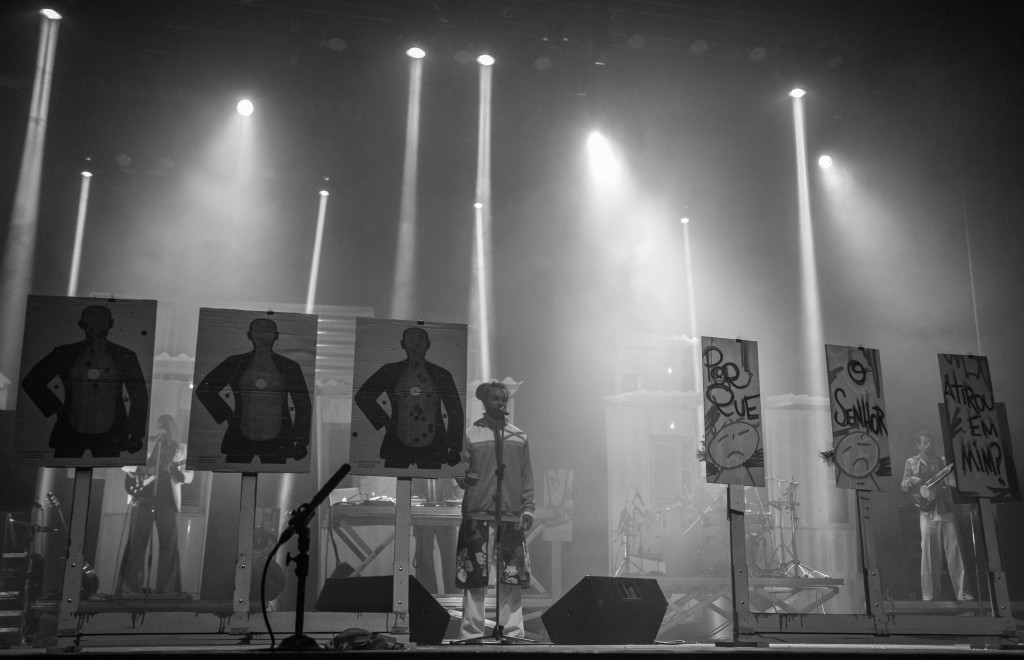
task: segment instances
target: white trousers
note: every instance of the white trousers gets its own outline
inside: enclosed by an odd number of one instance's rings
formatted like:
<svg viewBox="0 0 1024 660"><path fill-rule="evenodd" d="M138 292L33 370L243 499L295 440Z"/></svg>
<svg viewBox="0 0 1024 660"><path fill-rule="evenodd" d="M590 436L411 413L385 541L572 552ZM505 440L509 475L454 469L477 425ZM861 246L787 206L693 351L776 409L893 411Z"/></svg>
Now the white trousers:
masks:
<svg viewBox="0 0 1024 660"><path fill-rule="evenodd" d="M936 587L940 583L942 560L942 553L944 552L950 577L958 600L965 600L964 584L965 576L964 566L959 547L955 521L951 519L943 520L934 520L932 514L922 512L919 517L922 543L921 574L922 600L932 601Z"/></svg>
<svg viewBox="0 0 1024 660"><path fill-rule="evenodd" d="M498 622L503 628L503 634L508 637L525 637L522 606L522 588L518 586L498 583ZM460 629L460 639L470 639L484 636L486 615L485 600L487 588L464 589L463 600L463 612ZM488 543L489 555L489 585L494 586L496 573L495 560L494 525L489 525L489 539Z"/></svg>
<svg viewBox="0 0 1024 660"><path fill-rule="evenodd" d="M523 616L521 595L522 589L515 585L499 584L499 610L498 621L503 627L504 635L510 637L524 637L525 633L523 622ZM460 639L467 639L485 636L485 602L486 588L464 589L463 602L463 614L460 630Z"/></svg>

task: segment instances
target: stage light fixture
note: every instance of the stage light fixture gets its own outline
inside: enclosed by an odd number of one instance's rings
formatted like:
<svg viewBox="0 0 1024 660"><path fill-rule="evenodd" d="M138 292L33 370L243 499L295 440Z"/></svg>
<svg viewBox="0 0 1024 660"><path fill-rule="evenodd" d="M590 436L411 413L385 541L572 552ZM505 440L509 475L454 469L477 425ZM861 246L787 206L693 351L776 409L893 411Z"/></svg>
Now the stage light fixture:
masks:
<svg viewBox="0 0 1024 660"><path fill-rule="evenodd" d="M687 217L682 217L680 220L681 223L684 224L684 225L689 223L690 221L691 220Z"/></svg>
<svg viewBox="0 0 1024 660"><path fill-rule="evenodd" d="M252 115L254 111L254 105L250 100L246 99L241 99L238 103L236 107L237 112L243 117L247 117Z"/></svg>
<svg viewBox="0 0 1024 660"><path fill-rule="evenodd" d="M81 172L81 176L88 178L92 177L92 173L86 170Z"/></svg>
<svg viewBox="0 0 1024 660"><path fill-rule="evenodd" d="M318 193L321 197L325 197L329 196L330 192L326 190L322 190Z"/></svg>
<svg viewBox="0 0 1024 660"><path fill-rule="evenodd" d="M833 164L833 160L831 156L826 154L819 157L818 162L818 167L824 170L829 169Z"/></svg>
<svg viewBox="0 0 1024 660"><path fill-rule="evenodd" d="M407 56L414 59L420 59L424 58L426 53L422 48L418 47L410 47L406 52Z"/></svg>
<svg viewBox="0 0 1024 660"><path fill-rule="evenodd" d="M480 202L475 202L473 206L477 209L481 209L483 208L483 204Z"/></svg>
<svg viewBox="0 0 1024 660"><path fill-rule="evenodd" d="M599 131L593 131L587 137L587 150L591 174L596 177L596 180L602 183L602 188L608 190L611 185L617 183L621 185L623 181L623 166L611 143Z"/></svg>
<svg viewBox="0 0 1024 660"><path fill-rule="evenodd" d="M806 91L800 88L794 88L789 92L789 96L795 99L800 99L806 95Z"/></svg>
<svg viewBox="0 0 1024 660"><path fill-rule="evenodd" d="M53 20L58 20L62 19L62 15L56 11L49 8L45 8L39 11L45 18Z"/></svg>
<svg viewBox="0 0 1024 660"><path fill-rule="evenodd" d="M492 66L495 62L495 58L488 54L483 54L477 57L477 62L484 66Z"/></svg>

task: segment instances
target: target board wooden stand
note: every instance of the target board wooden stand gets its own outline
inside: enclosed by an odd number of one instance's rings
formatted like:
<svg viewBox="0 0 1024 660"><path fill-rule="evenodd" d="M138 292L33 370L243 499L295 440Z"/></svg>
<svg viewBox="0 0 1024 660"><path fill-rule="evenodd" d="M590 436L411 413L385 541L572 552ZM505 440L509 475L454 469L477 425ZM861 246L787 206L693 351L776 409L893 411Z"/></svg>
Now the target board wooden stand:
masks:
<svg viewBox="0 0 1024 660"><path fill-rule="evenodd" d="M75 468L75 474L70 514L68 546L58 617L58 631L59 639L68 636L78 635L81 618L78 614L80 610L82 572L81 568L84 562L84 548L87 517L92 479L92 468Z"/></svg>
<svg viewBox="0 0 1024 660"><path fill-rule="evenodd" d="M71 508L69 547L65 569L59 613L58 646L77 646L90 645L94 642L116 646L145 642L146 637L173 644L175 635L188 635L190 644L211 636L224 638L225 634L243 639L267 632L261 618L250 613L250 599L256 502L257 473L242 473L239 506L240 522L238 532L233 596L230 602L185 601L195 605L192 611L159 611L146 609L149 604L88 601L81 601L81 567L84 561L84 543L92 474L92 468L76 468ZM276 612L271 615L272 627L281 633L289 631L288 612Z"/></svg>
<svg viewBox="0 0 1024 660"><path fill-rule="evenodd" d="M885 608L876 552L872 492L884 490L892 478L887 425L878 422L885 420L884 391L879 351L861 346L825 345L833 445L830 455L836 469L836 487L855 491L865 612L856 614L752 612L746 548L744 486L765 486L757 343L749 340L701 337L704 396L704 456L708 481L727 485L733 637L722 645L766 645L772 642L803 643L968 643L976 645L1016 646L1016 633L995 532L993 499L1004 502L1018 496L1004 405L994 400L987 360L981 356L938 355L944 402L938 405L945 450L955 469L954 501L978 505L982 529L982 542L987 552L989 599L987 616L983 604L977 605L977 616L930 615ZM866 421L844 410L840 402L857 400L869 406L876 418Z"/></svg>
<svg viewBox="0 0 1024 660"><path fill-rule="evenodd" d="M390 631L392 634L406 636L410 633L409 618L409 575L411 568L410 556L411 550L411 477L399 477L397 481L394 553L394 563L392 603L392 611L395 615L394 624Z"/></svg>
<svg viewBox="0 0 1024 660"><path fill-rule="evenodd" d="M752 612L749 603L749 584L746 561L743 486L729 486L729 513L733 615L733 640L724 645L765 646L771 643L887 643L933 643L987 645L1006 647L1016 646L1016 629L1011 615L1008 590L996 542L993 505L989 499L979 498L979 506L983 540L987 553L991 616L958 616L902 613L884 610L880 575L876 559L873 529L872 492L864 490L856 490L858 521L865 592L866 614L797 614Z"/></svg>
<svg viewBox="0 0 1024 660"><path fill-rule="evenodd" d="M178 601L172 610L163 610L155 602L81 600L81 589L87 514L92 476L92 468L76 468L71 508L68 558L65 567L58 618L57 649L74 650L83 647L115 647L157 645L176 646L252 644L256 648L271 642L259 608L253 611L250 593L253 571L262 571L262 566L252 564L256 510L257 473L242 473L239 506L239 525L234 573L234 589L231 601ZM306 612L304 622L305 632L322 643L345 628L358 627L378 631L390 630L400 637L405 621L405 616L393 617L383 613ZM295 611L268 612L268 619L278 642L295 630ZM407 480L404 518L407 539L411 497ZM408 597L396 598L396 612L406 613ZM404 543L404 569L400 572L407 575L409 542ZM395 582L404 589L408 588L408 579ZM397 619L389 629L391 618Z"/></svg>

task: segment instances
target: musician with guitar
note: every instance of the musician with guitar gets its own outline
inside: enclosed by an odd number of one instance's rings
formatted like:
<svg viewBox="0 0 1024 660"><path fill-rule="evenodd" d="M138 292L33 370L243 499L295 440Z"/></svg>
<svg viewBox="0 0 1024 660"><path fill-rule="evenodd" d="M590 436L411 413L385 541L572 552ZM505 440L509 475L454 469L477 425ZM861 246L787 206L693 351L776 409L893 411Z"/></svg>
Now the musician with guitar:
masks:
<svg viewBox="0 0 1024 660"><path fill-rule="evenodd" d="M193 481L194 471L185 469L186 446L175 438L175 418L167 414L159 416L157 433L149 438L146 466L124 466L126 491L129 495L128 528L128 542L123 555L115 591L117 595L151 593L179 594L182 590L176 518L181 506L181 485ZM159 557L155 582L151 588L148 572L152 550L152 535L155 523L159 544Z"/></svg>
<svg viewBox="0 0 1024 660"><path fill-rule="evenodd" d="M947 464L944 458L936 455L934 450L935 438L931 431L923 430L918 433L916 442L919 454L906 460L901 489L908 494L919 511L921 539L921 580L922 600L931 601L936 591L942 592L939 586L942 558L944 552L957 601L974 601L973 597L964 590L965 574L963 560L960 550L950 486L956 486L951 464Z"/></svg>

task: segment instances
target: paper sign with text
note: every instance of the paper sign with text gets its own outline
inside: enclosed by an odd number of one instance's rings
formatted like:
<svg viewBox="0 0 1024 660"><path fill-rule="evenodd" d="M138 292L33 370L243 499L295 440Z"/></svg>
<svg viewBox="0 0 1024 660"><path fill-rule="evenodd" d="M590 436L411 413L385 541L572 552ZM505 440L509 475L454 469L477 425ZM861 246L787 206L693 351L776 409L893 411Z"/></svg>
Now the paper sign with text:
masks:
<svg viewBox="0 0 1024 660"><path fill-rule="evenodd" d="M1001 427L994 398L987 358L980 356L939 354L938 358L945 415L944 426L948 431L949 450L946 457L955 465L956 487L960 495L999 499L1011 493L1012 481L1008 473L1014 469L1007 446L1009 441Z"/></svg>
<svg viewBox="0 0 1024 660"><path fill-rule="evenodd" d="M708 482L763 487L765 483L765 454L762 431L762 410L758 364L757 343L752 341L702 337L702 366L704 393L704 409L706 478Z"/></svg>
<svg viewBox="0 0 1024 660"><path fill-rule="evenodd" d="M837 487L861 490L892 490L892 470L879 350L860 347L825 345L828 377L830 410Z"/></svg>

